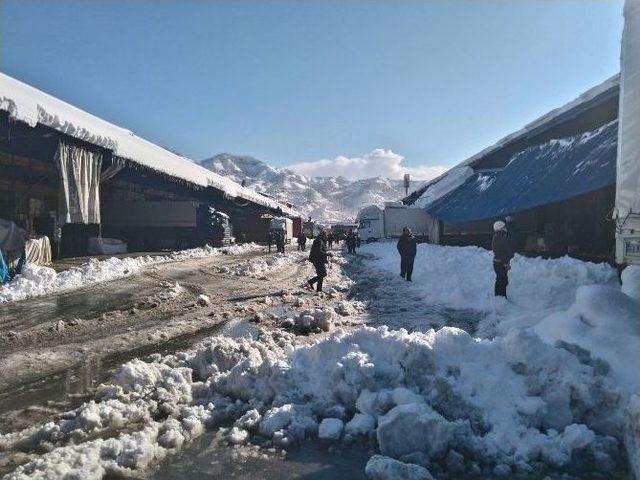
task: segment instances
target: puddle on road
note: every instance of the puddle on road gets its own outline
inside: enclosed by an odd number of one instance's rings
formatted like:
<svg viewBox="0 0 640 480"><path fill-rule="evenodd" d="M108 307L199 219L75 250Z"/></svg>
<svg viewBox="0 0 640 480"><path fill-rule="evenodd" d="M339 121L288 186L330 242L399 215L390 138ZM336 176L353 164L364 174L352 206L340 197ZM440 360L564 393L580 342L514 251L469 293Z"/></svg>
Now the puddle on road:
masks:
<svg viewBox="0 0 640 480"><path fill-rule="evenodd" d="M296 479L323 480L346 479L365 479L364 468L367 461L373 453L363 446L338 444L331 447L326 446L317 441L306 441L288 449L285 456L262 449L256 453L255 447L238 446L234 447L220 444L216 441L214 433L208 432L175 454L168 457L154 468L147 477L151 480L193 480L239 478L246 480L273 480Z"/></svg>

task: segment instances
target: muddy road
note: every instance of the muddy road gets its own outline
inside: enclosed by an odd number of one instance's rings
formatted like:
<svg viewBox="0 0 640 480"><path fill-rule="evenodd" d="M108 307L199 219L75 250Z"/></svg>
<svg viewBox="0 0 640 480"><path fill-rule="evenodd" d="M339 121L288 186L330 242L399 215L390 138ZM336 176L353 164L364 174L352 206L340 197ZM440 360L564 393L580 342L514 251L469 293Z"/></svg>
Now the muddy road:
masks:
<svg viewBox="0 0 640 480"><path fill-rule="evenodd" d="M95 385L107 379L114 368L131 359L155 353L167 353L186 348L201 339L227 327L231 319L251 319L255 312L276 307L263 302L265 296L277 298L288 292L299 292L302 281L310 276L311 266L306 260L306 253L296 253L290 245L285 256L269 253L262 249L234 255L223 255L152 265L131 276L74 290L2 305L0 319L0 391L0 433L22 428L81 402Z"/></svg>

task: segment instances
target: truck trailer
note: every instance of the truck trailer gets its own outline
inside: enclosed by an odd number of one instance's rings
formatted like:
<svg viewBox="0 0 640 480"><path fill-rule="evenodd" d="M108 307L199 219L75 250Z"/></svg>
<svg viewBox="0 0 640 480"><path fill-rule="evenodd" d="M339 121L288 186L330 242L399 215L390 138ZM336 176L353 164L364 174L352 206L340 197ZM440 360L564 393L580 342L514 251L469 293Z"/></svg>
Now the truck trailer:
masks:
<svg viewBox="0 0 640 480"><path fill-rule="evenodd" d="M397 238L401 236L404 227L409 227L412 231L419 241L428 241L429 216L425 210L421 208L408 207L398 202L386 202L383 209L374 205L362 208L358 214L358 232L361 238L367 242L376 241L383 238Z"/></svg>
<svg viewBox="0 0 640 480"><path fill-rule="evenodd" d="M275 217L270 220L270 232L283 232L285 239L285 243L291 243L293 239L293 223L292 219L284 217Z"/></svg>
<svg viewBox="0 0 640 480"><path fill-rule="evenodd" d="M627 0L624 11L625 20L622 43L621 60L619 114L616 197L613 217L616 223L616 263L622 267L632 264L640 265L640 54L640 0Z"/></svg>
<svg viewBox="0 0 640 480"><path fill-rule="evenodd" d="M232 227L227 215L208 204L191 201L112 201L102 206L103 235L121 239L127 243L131 251L146 251L168 249L180 249L203 246L207 244L218 247L230 245L233 241Z"/></svg>

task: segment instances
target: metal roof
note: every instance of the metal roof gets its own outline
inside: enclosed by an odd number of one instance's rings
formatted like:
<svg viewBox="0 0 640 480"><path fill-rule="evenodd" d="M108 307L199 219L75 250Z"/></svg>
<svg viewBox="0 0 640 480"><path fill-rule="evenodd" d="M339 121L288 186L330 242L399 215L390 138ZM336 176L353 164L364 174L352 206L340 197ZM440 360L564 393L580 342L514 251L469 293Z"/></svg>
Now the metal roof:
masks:
<svg viewBox="0 0 640 480"><path fill-rule="evenodd" d="M460 223L503 216L542 205L565 200L615 184L616 151L617 147L617 121L613 121L593 131L571 137L550 141L544 144L528 148L512 156L503 170L478 171L459 187L429 205L426 210L436 218L447 223Z"/></svg>

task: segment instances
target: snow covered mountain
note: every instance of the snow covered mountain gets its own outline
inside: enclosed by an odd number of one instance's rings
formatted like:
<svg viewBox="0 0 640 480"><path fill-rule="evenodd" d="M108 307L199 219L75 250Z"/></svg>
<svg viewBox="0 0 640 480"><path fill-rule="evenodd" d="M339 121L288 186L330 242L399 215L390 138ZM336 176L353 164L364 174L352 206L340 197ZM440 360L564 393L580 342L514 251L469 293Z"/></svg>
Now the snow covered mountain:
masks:
<svg viewBox="0 0 640 480"><path fill-rule="evenodd" d="M292 202L300 212L322 222L334 222L354 219L359 209L364 206L374 204L382 205L384 201L398 200L404 196L403 181L379 177L357 180L350 180L340 176L334 177L310 177L296 173L288 169L274 168L255 158L248 156L239 156L223 153L199 162L202 166L222 175L227 176L237 182L245 181L247 187L274 197L279 200Z"/></svg>

